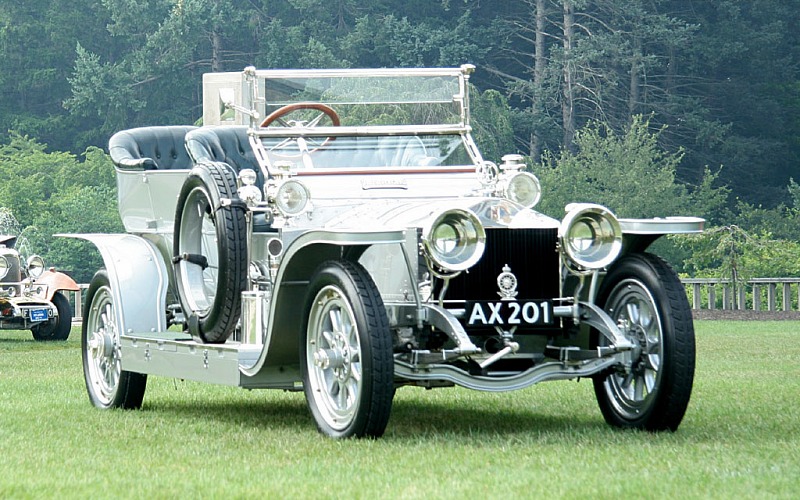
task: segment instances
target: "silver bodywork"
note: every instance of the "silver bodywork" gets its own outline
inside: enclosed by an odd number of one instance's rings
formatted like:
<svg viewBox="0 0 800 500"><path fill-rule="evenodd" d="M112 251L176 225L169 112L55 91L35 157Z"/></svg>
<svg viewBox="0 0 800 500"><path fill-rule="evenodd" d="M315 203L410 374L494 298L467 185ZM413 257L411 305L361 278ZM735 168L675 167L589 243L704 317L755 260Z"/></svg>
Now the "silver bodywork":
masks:
<svg viewBox="0 0 800 500"><path fill-rule="evenodd" d="M241 325L227 343L202 344L180 328L185 318L174 308L176 293L172 265L176 201L190 169L117 171L119 207L127 235L69 235L94 242L102 254L113 290L123 370L255 388L302 389L299 342L306 288L318 264L330 259L355 258L369 272L383 299L397 348L394 369L396 384L432 387L456 384L477 390L502 391L519 389L541 381L585 377L628 362L632 346L615 323L593 301L606 269L581 268L564 255L563 242L551 246L559 264L540 272L557 278L559 283L554 296L524 298L545 299L553 320L547 334L518 334L508 325L474 336L466 327L465 298L448 296L447 285L455 275L468 275L470 270L451 272L433 266L420 240L436 217L451 210L474 215L486 231L545 230L562 231L562 223L504 196L503 187L521 168L511 162L499 168L485 162L470 136L468 85L471 66L450 69L261 71L249 68L242 72L206 75L204 82L204 121L207 126L247 125L250 143L264 177L276 179L275 189L289 180L302 182L310 194L310 205L298 215L286 215L268 201L250 203L248 221L262 213L272 220L270 232L248 232L248 258L262 270L243 293ZM270 113L270 84L345 78L389 80L415 77L446 80L452 91L444 101L437 93L434 104L453 107L452 120L441 123L344 124L336 126L259 127L261 120ZM380 166L336 163L332 153L401 137L420 140L411 146L427 152L436 147L444 151L413 164ZM661 234L701 232L703 219L679 217L673 218L619 220L622 253L642 250ZM291 165L275 161L276 141L318 139L324 145L308 154L297 152ZM589 325L608 339L609 347L592 359L574 358L570 353L585 347ZM418 335L433 330L447 336L434 350L421 344ZM512 292L497 285L490 293L509 303ZM515 281L537 281L539 275L518 276L506 272ZM328 101L332 107L354 105L342 97ZM512 360L524 368L492 370ZM458 364L467 360L481 368L477 373ZM576 335L552 335L569 326ZM459 162L444 165L458 148ZM381 107L393 104L376 98ZM291 103L278 100L274 108Z"/></svg>

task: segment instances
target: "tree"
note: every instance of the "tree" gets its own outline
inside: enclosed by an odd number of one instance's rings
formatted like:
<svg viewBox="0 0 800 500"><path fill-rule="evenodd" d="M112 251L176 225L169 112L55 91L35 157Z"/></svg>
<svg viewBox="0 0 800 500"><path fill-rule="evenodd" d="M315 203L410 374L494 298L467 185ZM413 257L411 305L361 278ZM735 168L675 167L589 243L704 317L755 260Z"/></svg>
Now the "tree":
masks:
<svg viewBox="0 0 800 500"><path fill-rule="evenodd" d="M659 133L651 133L647 119L637 115L623 134L619 134L606 125L595 122L578 131L575 138L576 148L575 153L563 148L559 154L547 153L540 164L534 166L534 172L538 176L546 193L539 208L544 212L560 218L566 204L573 202L593 202L605 205L621 217L647 217L671 215L705 215L697 212L690 190L676 180L676 170L682 159L682 152L670 153L663 150L658 143ZM725 202L723 197L716 202ZM720 207L706 207L710 210Z"/></svg>
<svg viewBox="0 0 800 500"><path fill-rule="evenodd" d="M252 20L260 15L258 4L234 5L233 1L201 0L132 2L128 0L104 0L113 21L109 26L110 39L124 38L133 42L122 46L120 50L104 58L99 53L86 50L79 44L72 76L69 80L73 96L65 103L74 115L102 120L96 124L95 143L100 142L98 137L106 138L119 129L148 124L193 123L201 114L200 80L203 72L214 71L241 70L255 60L253 30L256 25Z"/></svg>
<svg viewBox="0 0 800 500"><path fill-rule="evenodd" d="M114 169L108 156L96 147L88 148L81 161L72 154L63 152L47 152L46 146L12 131L10 142L0 145L0 208L13 212L19 224L11 229L28 242L29 253L41 254L48 263L73 272L76 279L88 281L102 263L92 244L54 237L53 234L65 232L86 233L100 232L115 233L123 230L117 209Z"/></svg>
<svg viewBox="0 0 800 500"><path fill-rule="evenodd" d="M574 148L575 132L594 120L621 134L635 114L645 114L663 149L684 152L676 174L682 182L699 186L708 167L721 170L719 176L742 201L769 209L790 201L785 187L790 177L800 178L800 77L798 64L800 9L786 0L716 0L518 0L514 2L482 2L478 0L377 0L365 3L354 0L291 0L284 2L221 0L0 0L0 137L0 142L10 139L7 128L40 140L58 151L83 152L88 145L104 146L110 134L120 129L144 125L194 123L201 115L201 76L206 71L238 71L249 64L265 68L308 67L456 66L469 61L479 67L471 82L482 91L499 90L507 97L516 149L537 161L543 152Z"/></svg>
<svg viewBox="0 0 800 500"><path fill-rule="evenodd" d="M489 48L479 42L484 39L484 33L472 23L471 11L466 11L461 17L450 19L449 23L440 22L436 19L414 22L407 17L399 17L393 14L364 16L357 19L354 28L340 40L342 56L354 66L363 67L375 67L454 66L483 59Z"/></svg>
<svg viewBox="0 0 800 500"><path fill-rule="evenodd" d="M743 286L746 281L752 278L796 276L800 274L800 242L778 239L766 231L748 231L736 225L728 225L709 228L701 235L685 236L674 236L670 239L686 250L688 255L683 264L685 270L695 276L724 278L739 286Z"/></svg>
<svg viewBox="0 0 800 500"><path fill-rule="evenodd" d="M67 77L72 69L72 55L78 42L91 49L110 48L103 36L108 19L105 15L100 0L83 0L76 2L69 0L0 0L0 124L0 143L9 139L8 130L13 129L32 136L47 138L48 142L63 151L76 146L74 131L81 128L81 123L68 116L61 103L71 94Z"/></svg>
<svg viewBox="0 0 800 500"><path fill-rule="evenodd" d="M713 111L715 119L726 128L724 134L711 133L702 141L691 145L687 160L694 164L725 164L721 179L730 184L738 196L749 203L771 207L788 201L785 187L790 177L800 177L800 123L796 118L800 113L800 67L796 64L800 41L800 37L794 28L800 21L797 3L780 0L758 0L747 2L728 0L705 2L695 0L675 2L675 7L703 28L697 32L695 45L685 48L682 57L691 72L699 76L693 84L692 93L703 100L705 108Z"/></svg>
<svg viewBox="0 0 800 500"><path fill-rule="evenodd" d="M789 176L799 169L798 108L800 104L797 68L791 59L798 53L798 35L787 26L798 17L798 9L777 0L707 2L650 0L523 0L514 11L503 12L502 32L508 33L501 50L493 52L487 63L498 85L505 85L512 106L517 148L535 159L545 150L572 149L573 130L596 120L621 133L634 114L647 114L653 130L661 130L659 140L664 149L685 152L676 174L681 181L695 185L701 183L707 169L724 166L718 177L747 201L773 206L786 198L784 187ZM772 161L784 166L779 175Z"/></svg>
<svg viewBox="0 0 800 500"><path fill-rule="evenodd" d="M500 92L492 89L481 92L473 86L470 91L471 103L471 113L474 138L485 160L498 162L502 156L514 152L512 120L507 100Z"/></svg>
<svg viewBox="0 0 800 500"><path fill-rule="evenodd" d="M524 0L523 4L528 11L510 13L507 22L509 39L501 53L507 58L506 69L501 75L509 84L509 91L526 106L538 127L529 141L530 153L534 157L539 153L544 131L539 127L553 125L542 120L547 115L563 131L559 144L549 146L570 148L575 129L591 120L603 121L620 130L635 113L652 113L659 102L664 100L665 91L658 92L657 86L663 82L657 70L665 66L666 45L675 46L687 42L691 27L657 12L654 6L661 2L615 1L588 2L584 0ZM496 64L503 59L495 58L489 64Z"/></svg>
<svg viewBox="0 0 800 500"><path fill-rule="evenodd" d="M44 257L46 262L70 273L76 281L86 283L90 281L95 271L103 267L103 261L95 246L87 241L68 238L54 237L53 233L117 233L124 232L116 207L116 189L105 186L79 186L73 185L59 193L46 208L37 214L32 224L26 227L22 233L30 243L31 248Z"/></svg>
<svg viewBox="0 0 800 500"><path fill-rule="evenodd" d="M79 44L76 49L75 71L68 80L72 86L72 96L64 102L65 107L73 112L73 116L88 119L97 124L87 138L91 142L101 141L118 130L127 128L128 124L135 124L132 114L146 107L146 102L139 95L136 88L135 76L127 63L116 64L102 63L98 55L88 52Z"/></svg>

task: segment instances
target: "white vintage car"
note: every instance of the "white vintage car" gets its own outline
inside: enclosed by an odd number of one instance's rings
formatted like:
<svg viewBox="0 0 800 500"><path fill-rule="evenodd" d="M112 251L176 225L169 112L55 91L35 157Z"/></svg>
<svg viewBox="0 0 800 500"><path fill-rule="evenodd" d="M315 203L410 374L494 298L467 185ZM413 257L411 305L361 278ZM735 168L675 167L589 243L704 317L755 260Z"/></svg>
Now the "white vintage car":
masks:
<svg viewBox="0 0 800 500"><path fill-rule="evenodd" d="M662 234L701 232L702 218L619 219L602 205L569 204L561 221L536 212L541 186L519 155L506 155L498 166L482 157L471 136L468 82L473 68L340 70L246 70L204 76L204 126L147 127L117 132L108 145L116 167L120 215L128 233L69 235L93 241L104 257L105 269L98 272L88 289L82 336L84 374L90 400L99 408L140 408L148 374L244 387L303 391L320 432L335 438L383 435L396 389L406 386L436 388L457 385L481 391L511 391L544 381L591 377L603 416L613 426L654 430L677 429L687 408L693 384L695 349L692 317L682 284L668 264L645 249Z"/></svg>

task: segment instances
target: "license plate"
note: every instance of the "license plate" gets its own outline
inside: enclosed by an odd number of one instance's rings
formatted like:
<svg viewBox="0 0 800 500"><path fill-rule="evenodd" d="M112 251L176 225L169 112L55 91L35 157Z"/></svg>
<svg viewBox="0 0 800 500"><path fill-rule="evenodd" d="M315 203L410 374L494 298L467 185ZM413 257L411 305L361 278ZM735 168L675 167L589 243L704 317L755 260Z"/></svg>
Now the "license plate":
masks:
<svg viewBox="0 0 800 500"><path fill-rule="evenodd" d="M48 309L30 309L30 321L46 321L48 318Z"/></svg>
<svg viewBox="0 0 800 500"><path fill-rule="evenodd" d="M468 326L486 326L543 325L549 325L554 324L552 300L532 300L530 301L467 301L466 306L466 322Z"/></svg>

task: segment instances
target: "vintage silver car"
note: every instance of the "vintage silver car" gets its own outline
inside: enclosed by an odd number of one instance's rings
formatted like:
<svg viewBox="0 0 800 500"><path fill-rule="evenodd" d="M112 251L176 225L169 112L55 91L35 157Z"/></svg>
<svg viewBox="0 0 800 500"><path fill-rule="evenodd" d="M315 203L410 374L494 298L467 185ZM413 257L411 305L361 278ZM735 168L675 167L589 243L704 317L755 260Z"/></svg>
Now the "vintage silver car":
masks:
<svg viewBox="0 0 800 500"><path fill-rule="evenodd" d="M45 267L43 259L37 255L32 255L26 259L21 258L19 251L15 247L18 237L11 235L0 235L0 329L30 329L34 339L39 341L66 340L70 334L73 316L72 307L65 293L79 290L78 286L72 278L65 274Z"/></svg>
<svg viewBox="0 0 800 500"><path fill-rule="evenodd" d="M406 386L433 388L457 385L481 391L511 391L544 381L591 377L603 416L613 426L654 430L677 429L687 408L693 384L695 349L692 317L682 284L669 265L645 249L662 234L701 232L704 220L691 217L619 219L604 206L586 203L568 205L561 221L535 211L541 186L519 155L509 154L498 165L482 157L470 133L469 78L474 68L338 70L246 70L204 75L204 126L145 127L118 132L110 139L109 150L116 167L120 213L127 234L70 235L94 242L106 263L91 282L86 298L82 345L85 380L91 402L99 408L140 408L148 374L244 387L303 391L319 431L331 437L381 436L387 425L396 389Z"/></svg>

